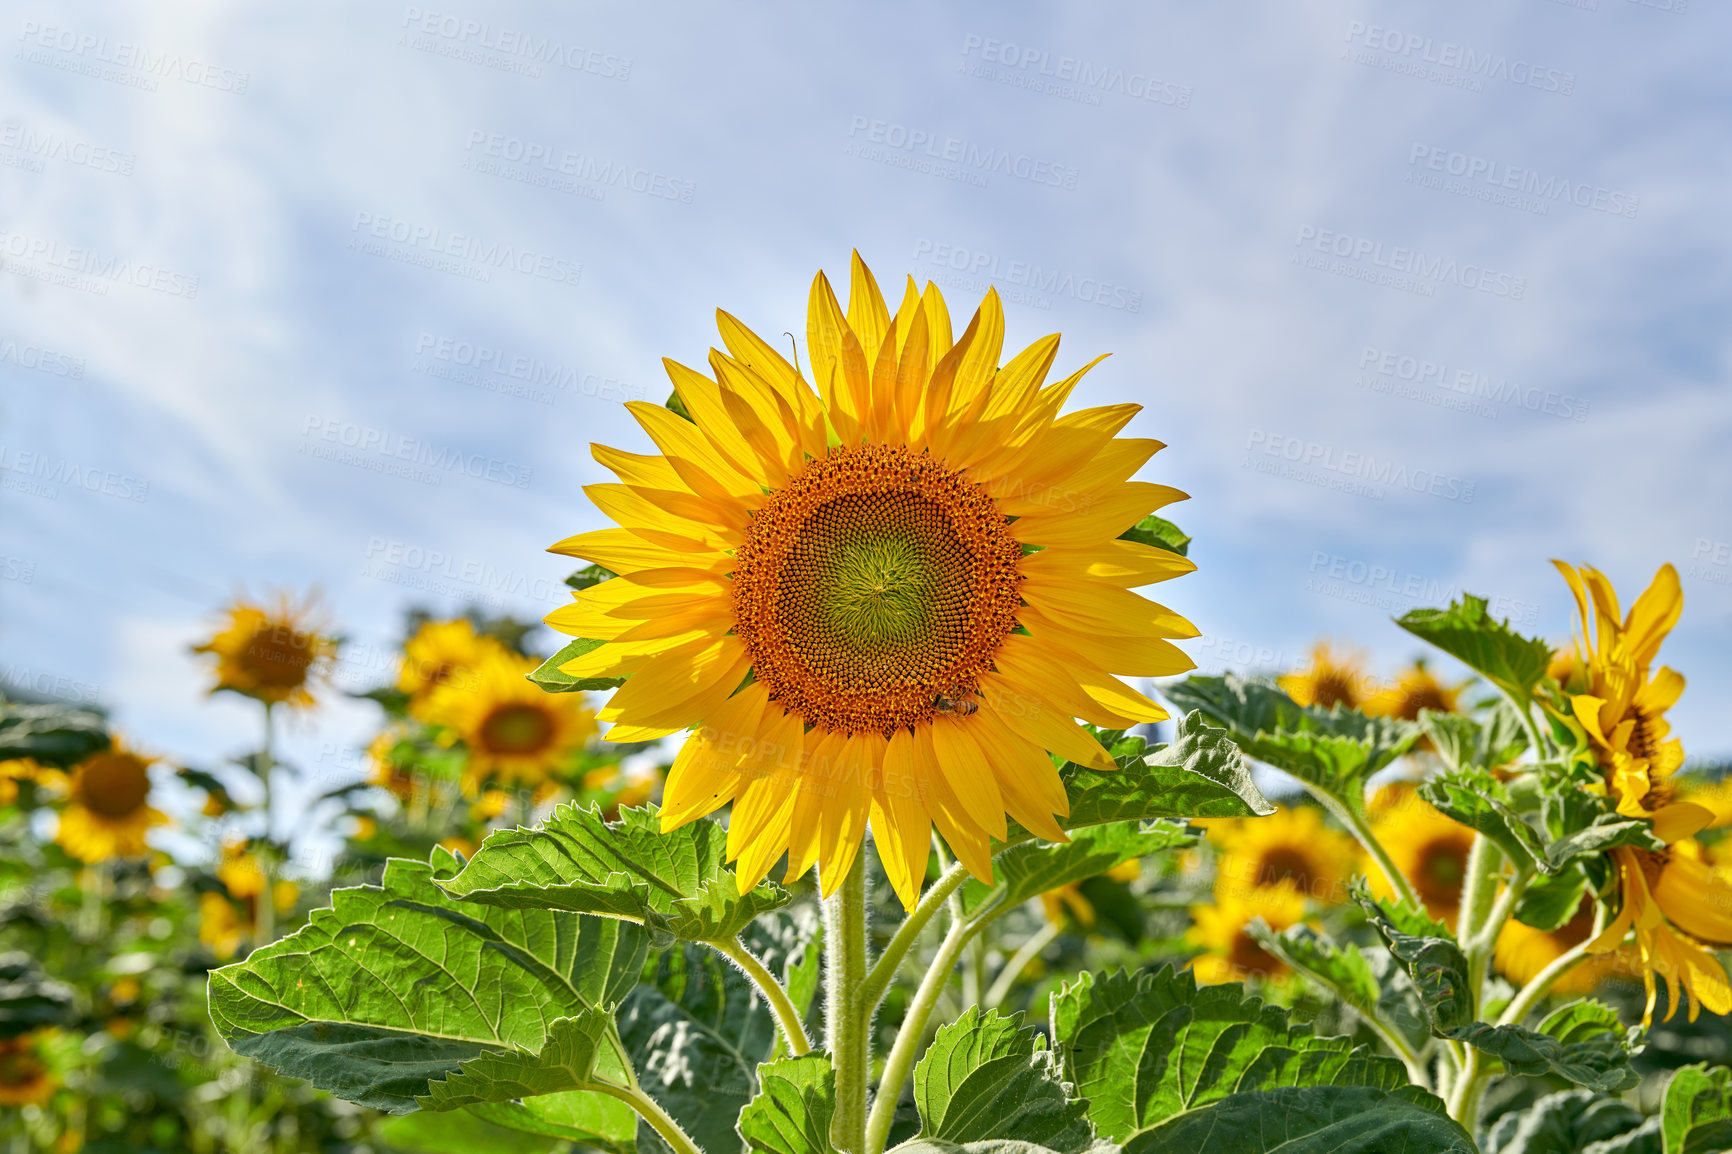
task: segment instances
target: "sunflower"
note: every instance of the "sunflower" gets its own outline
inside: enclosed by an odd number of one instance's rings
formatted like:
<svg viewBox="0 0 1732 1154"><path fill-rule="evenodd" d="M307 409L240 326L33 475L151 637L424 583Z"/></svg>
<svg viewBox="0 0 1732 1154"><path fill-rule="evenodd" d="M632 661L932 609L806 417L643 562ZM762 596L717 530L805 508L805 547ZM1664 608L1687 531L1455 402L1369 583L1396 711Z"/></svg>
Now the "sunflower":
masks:
<svg viewBox="0 0 1732 1154"><path fill-rule="evenodd" d="M1409 881L1431 915L1453 927L1461 900L1461 889L1475 832L1442 814L1421 797L1412 782L1398 782L1381 788L1369 808L1374 834ZM1384 896L1393 896L1380 871L1372 871L1369 878L1373 890Z"/></svg>
<svg viewBox="0 0 1732 1154"><path fill-rule="evenodd" d="M1054 927L1063 928L1069 920L1084 930L1092 929L1098 920L1094 906L1081 891L1081 882L1073 882L1050 889L1039 895L1045 918ZM1133 859L1121 863L1101 875L1113 880L1127 883L1137 880L1141 874L1141 859Z"/></svg>
<svg viewBox="0 0 1732 1154"><path fill-rule="evenodd" d="M149 849L144 836L151 827L168 822L167 817L149 804L151 784L148 769L153 760L130 750L116 737L109 748L91 755L73 769L70 781L68 803L60 815L57 841L69 855L87 863L144 855Z"/></svg>
<svg viewBox="0 0 1732 1154"><path fill-rule="evenodd" d="M1549 931L1533 928L1513 919L1506 923L1496 943L1494 958L1497 968L1518 987L1526 985L1548 965L1591 936L1596 904L1590 899L1583 899L1571 919L1556 929ZM1585 995L1616 970L1615 958L1594 957L1566 973L1553 984L1552 992L1563 995Z"/></svg>
<svg viewBox="0 0 1732 1154"><path fill-rule="evenodd" d="M1706 863L1674 847L1660 853L1628 846L1610 850L1622 899L1620 913L1588 949L1591 954L1607 954L1617 949L1632 929L1647 996L1643 1026L1650 1024L1657 996L1656 973L1666 981L1669 1004L1666 1021L1676 1013L1681 992L1689 1007L1688 1018L1694 1022L1702 1005L1719 1015L1732 1012L1732 987L1723 966L1710 949L1732 948L1732 888Z"/></svg>
<svg viewBox="0 0 1732 1154"><path fill-rule="evenodd" d="M41 1045L42 1034L36 1033L0 1040L0 1105L8 1106L39 1105L47 1101L59 1083L50 1068Z"/></svg>
<svg viewBox="0 0 1732 1154"><path fill-rule="evenodd" d="M32 758L0 759L0 805L11 805L20 795L19 782L31 782L38 786L57 791L64 790L67 784L67 777L62 771L42 766Z"/></svg>
<svg viewBox="0 0 1732 1154"><path fill-rule="evenodd" d="M1282 980L1292 973L1286 963L1263 948L1248 932L1249 924L1259 916L1276 934L1301 920L1304 913L1305 899L1289 882L1272 886L1218 886L1213 904L1192 906L1193 925L1188 938L1206 951L1191 960L1191 968L1200 983L1210 984L1251 979Z"/></svg>
<svg viewBox="0 0 1732 1154"><path fill-rule="evenodd" d="M429 697L425 709L429 721L447 728L448 740L462 739L469 755L463 783L467 794L476 795L487 781L532 785L541 784L596 732L595 715L584 705L583 694L548 694L525 678L538 664L502 649L485 657L468 678L447 681Z"/></svg>
<svg viewBox="0 0 1732 1154"><path fill-rule="evenodd" d="M239 599L226 610L227 624L208 640L194 647L193 652L213 654L217 659L217 681L210 691L232 690L270 705L285 704L293 708L310 707L315 701L308 687L313 679L327 673L336 653L336 642L324 634L314 595L297 605L286 593L279 593L268 606Z"/></svg>
<svg viewBox="0 0 1732 1154"><path fill-rule="evenodd" d="M369 744L367 754L372 770L369 780L371 784L383 787L401 800L408 801L413 797L417 786L416 776L411 767L396 757L396 752L400 744L408 738L406 732L395 726L379 732Z"/></svg>
<svg viewBox="0 0 1732 1154"><path fill-rule="evenodd" d="M618 573L546 618L555 630L605 643L561 667L575 677L629 677L600 715L614 741L645 741L692 729L669 773L661 822L669 830L732 803L728 848L742 888L755 884L786 851L791 879L818 862L826 894L849 872L868 826L898 896L912 908L925 872L933 823L975 877L991 877L990 839L1007 837L1007 816L1043 838L1062 841L1067 798L1048 753L1106 771L1114 762L1075 717L1118 728L1167 716L1114 675L1167 676L1194 666L1168 639L1197 635L1190 623L1130 590L1195 568L1179 555L1119 538L1149 512L1184 496L1175 489L1129 480L1161 443L1115 437L1140 407L1126 403L1059 415L1084 371L1047 383L1059 337L1043 338L999 367L1005 325L998 295L991 290L959 339L939 290L909 283L895 317L856 253L847 314L820 272L809 295L808 347L816 388L767 343L726 313L717 314L726 353L711 351L712 378L668 360L679 408L628 404L660 452L643 456L596 445L594 455L621 479L585 490L620 527L582 534L552 547Z"/></svg>
<svg viewBox="0 0 1732 1154"><path fill-rule="evenodd" d="M1281 807L1272 815L1250 819L1228 819L1209 823L1208 838L1222 853L1216 877L1236 886L1265 887L1284 883L1317 900L1335 904L1345 899L1346 887L1358 861L1354 839L1325 825L1319 808L1302 804L1293 808Z"/></svg>
<svg viewBox="0 0 1732 1154"><path fill-rule="evenodd" d="M1446 713L1458 712L1458 700L1464 686L1446 686L1428 669L1423 661L1416 661L1413 665L1399 674L1395 683L1374 690L1364 701L1361 707L1365 713L1374 716L1387 716L1415 722L1422 710Z"/></svg>
<svg viewBox="0 0 1732 1154"><path fill-rule="evenodd" d="M1369 697L1373 687L1363 668L1363 660L1358 654L1349 652L1336 653L1328 641L1319 641L1314 645L1308 666L1300 671L1280 676L1276 682L1298 704L1307 706L1359 708Z"/></svg>
<svg viewBox="0 0 1732 1154"><path fill-rule="evenodd" d="M220 959L232 958L249 935L249 919L243 919L233 902L222 893L207 891L199 896L199 940Z"/></svg>
<svg viewBox="0 0 1732 1154"><path fill-rule="evenodd" d="M449 681L467 679L486 658L506 654L506 649L496 639L478 634L472 622L465 617L452 620L424 622L405 644L398 676L398 688L410 696L409 711L417 717L423 717L428 699L437 688Z"/></svg>

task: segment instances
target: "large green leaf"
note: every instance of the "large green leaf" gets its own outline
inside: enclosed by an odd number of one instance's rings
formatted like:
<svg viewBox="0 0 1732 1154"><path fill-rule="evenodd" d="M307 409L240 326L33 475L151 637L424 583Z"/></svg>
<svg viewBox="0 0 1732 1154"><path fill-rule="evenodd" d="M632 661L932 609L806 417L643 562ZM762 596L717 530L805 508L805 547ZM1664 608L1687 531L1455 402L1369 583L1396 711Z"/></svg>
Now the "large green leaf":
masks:
<svg viewBox="0 0 1732 1154"><path fill-rule="evenodd" d="M1419 795L1445 815L1484 835L1518 866L1548 874L1555 873L1559 867L1550 860L1542 843L1540 835L1516 810L1504 785L1487 770L1470 766L1439 773L1419 787Z"/></svg>
<svg viewBox="0 0 1732 1154"><path fill-rule="evenodd" d="M1308 1086L1234 1094L1136 1135L1123 1146L1123 1154L1478 1154L1469 1134L1448 1116L1440 1099L1413 1085L1392 1089L1363 1086Z"/></svg>
<svg viewBox="0 0 1732 1154"><path fill-rule="evenodd" d="M558 1154L563 1144L552 1138L503 1127L474 1112L459 1110L441 1114L419 1113L389 1118L380 1125L379 1132L391 1151L403 1154L474 1154L477 1150L491 1154Z"/></svg>
<svg viewBox="0 0 1732 1154"><path fill-rule="evenodd" d="M1362 806L1365 780L1409 749L1421 734L1416 724L1394 718L1368 716L1353 710L1302 706L1273 684L1229 674L1222 677L1192 677L1165 688L1165 694L1181 708L1197 710L1226 729L1245 754L1287 772L1318 791L1354 808Z"/></svg>
<svg viewBox="0 0 1732 1154"><path fill-rule="evenodd" d="M1494 1058L1511 1074L1533 1076L1551 1073L1593 1090L1608 1093L1629 1089L1640 1080L1629 1066L1630 1053L1613 1011L1599 1003L1588 1003L1612 1018L1613 1030L1574 1029L1563 1040L1544 1030L1537 1031L1518 1025L1493 1025L1482 1022L1444 1031L1444 1036L1470 1044Z"/></svg>
<svg viewBox="0 0 1732 1154"><path fill-rule="evenodd" d="M593 651L606 643L600 640L580 638L568 643L526 676L544 690L550 692L606 691L624 684L625 678L577 678L564 672L560 667Z"/></svg>
<svg viewBox="0 0 1732 1154"><path fill-rule="evenodd" d="M427 1096L419 1100L425 1108L439 1110L490 1102L505 1102L577 1089L591 1083L600 1058L610 1059L616 1084L625 1081L616 1054L604 1053L613 1025L612 1013L602 1009L586 1009L577 1016L557 1019L548 1025L546 1042L535 1051L517 1048L507 1051L488 1051L463 1063L459 1070L442 1080L429 1083Z"/></svg>
<svg viewBox="0 0 1732 1154"><path fill-rule="evenodd" d="M758 916L788 904L788 893L766 880L742 896L737 890L734 871L725 865L726 831L718 824L703 819L662 834L656 806L621 809L618 822L606 822L599 808L567 803L536 828L499 830L488 836L476 854L455 878L439 883L453 897L503 908L561 910L639 921L651 929L659 949L673 937L694 941L730 942Z"/></svg>
<svg viewBox="0 0 1732 1154"><path fill-rule="evenodd" d="M0 953L0 1040L10 1039L44 1027L68 1024L75 1014L75 991L68 984L47 977L36 960L24 952Z"/></svg>
<svg viewBox="0 0 1732 1154"><path fill-rule="evenodd" d="M55 704L20 704L0 701L0 759L32 758L46 765L69 767L88 756L109 747L110 739L102 714L91 710Z"/></svg>
<svg viewBox="0 0 1732 1154"><path fill-rule="evenodd" d="M964 890L964 904L971 912L989 898L1000 908L1008 909L1057 887L1103 874L1124 862L1168 849L1194 844L1197 838L1181 823L1162 821L1144 823L1134 821L1087 827L1077 830L1069 843L1022 842L999 853L994 860L995 888L970 879Z"/></svg>
<svg viewBox="0 0 1732 1154"><path fill-rule="evenodd" d="M1429 1022L1410 980L1392 962L1389 954L1380 950L1368 955L1353 943L1341 943L1302 922L1275 934L1259 917L1246 929L1266 950L1358 1012L1393 1027L1418 1049L1430 1035Z"/></svg>
<svg viewBox="0 0 1732 1154"><path fill-rule="evenodd" d="M1396 620L1399 625L1451 655L1521 701L1528 700L1536 683L1545 675L1552 651L1545 642L1516 634L1505 621L1494 620L1488 613L1486 600L1467 593L1446 609L1416 609Z"/></svg>
<svg viewBox="0 0 1732 1154"><path fill-rule="evenodd" d="M1435 1033L1443 1034L1474 1023L1472 996L1468 962L1460 948L1443 927L1410 908L1393 906L1372 896L1361 881L1355 881L1350 892L1385 941L1392 955L1401 963L1417 988Z"/></svg>
<svg viewBox="0 0 1732 1154"><path fill-rule="evenodd" d="M1247 1091L1299 1086L1355 1086L1391 1090L1408 1084L1404 1066L1344 1037L1316 1037L1308 1025L1290 1022L1287 1011L1246 996L1240 983L1199 987L1190 972L1165 968L1137 973L1084 974L1052 996L1051 1017L1065 1076L1089 1102L1088 1116L1101 1134L1120 1142L1167 1119Z"/></svg>
<svg viewBox="0 0 1732 1154"><path fill-rule="evenodd" d="M306 927L209 976L209 1009L218 1030L236 1051L349 1100L393 1113L410 1112L435 1083L482 1054L501 1052L518 1062L548 1045L554 1023L609 1009L635 985L649 946L644 931L628 923L542 910L511 910L456 903L434 884L435 865L393 858L386 867L382 885L334 890L331 908L315 911ZM449 854L435 850L435 863L443 872L456 864Z"/></svg>
<svg viewBox="0 0 1732 1154"><path fill-rule="evenodd" d="M1664 1154L1718 1154L1732 1148L1732 1070L1723 1067L1685 1066L1675 1072L1667 1086L1661 1110Z"/></svg>
<svg viewBox="0 0 1732 1154"><path fill-rule="evenodd" d="M623 1100L594 1091L574 1090L541 1095L519 1102L493 1102L470 1106L466 1112L496 1125L531 1134L566 1140L613 1154L635 1154L639 1115ZM408 1117L424 1117L434 1121L445 1115L422 1114ZM478 1144L469 1149L492 1151L492 1147Z"/></svg>
<svg viewBox="0 0 1732 1154"><path fill-rule="evenodd" d="M812 1054L764 1064L758 1068L759 1093L740 1113L737 1128L749 1151L759 1154L836 1154L829 1135L835 1106L833 1071L828 1056Z"/></svg>
<svg viewBox="0 0 1732 1154"><path fill-rule="evenodd" d="M919 1138L962 1143L1012 1139L1064 1152L1080 1152L1094 1140L1084 1102L1072 1099L1060 1076L1057 1058L1035 1030L1021 1026L1021 1013L1009 1017L970 1006L957 1021L940 1028L914 1072L914 1098L922 1120Z"/></svg>
<svg viewBox="0 0 1732 1154"><path fill-rule="evenodd" d="M1265 815L1275 811L1257 788L1243 756L1224 730L1210 726L1194 711L1178 721L1173 742L1150 750L1136 737L1109 742L1119 769L1107 774L1068 763L1061 772L1072 811L1063 823L1068 829L1106 823L1161 818L1219 817Z"/></svg>
<svg viewBox="0 0 1732 1154"><path fill-rule="evenodd" d="M1610 1098L1588 1090L1574 1089L1546 1095L1525 1108L1504 1113L1491 1128L1485 1146L1486 1154L1581 1154L1591 1144L1599 1143L1593 1154L1648 1154L1645 1142L1633 1148L1628 1143L1642 1139L1627 1139L1623 1147L1604 1146L1643 1127L1645 1121L1640 1111L1616 1098ZM1653 1139L1652 1154L1661 1154L1657 1133Z"/></svg>

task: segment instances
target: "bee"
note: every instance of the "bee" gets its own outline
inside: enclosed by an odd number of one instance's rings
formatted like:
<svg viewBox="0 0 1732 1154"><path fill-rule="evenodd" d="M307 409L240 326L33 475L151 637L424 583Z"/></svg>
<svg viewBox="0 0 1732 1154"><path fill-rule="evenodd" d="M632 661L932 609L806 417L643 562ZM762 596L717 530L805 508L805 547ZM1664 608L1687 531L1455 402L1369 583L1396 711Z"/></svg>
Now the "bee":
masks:
<svg viewBox="0 0 1732 1154"><path fill-rule="evenodd" d="M936 697L932 707L940 714L963 717L971 715L978 711L979 703L966 695L960 695L954 698L941 695Z"/></svg>

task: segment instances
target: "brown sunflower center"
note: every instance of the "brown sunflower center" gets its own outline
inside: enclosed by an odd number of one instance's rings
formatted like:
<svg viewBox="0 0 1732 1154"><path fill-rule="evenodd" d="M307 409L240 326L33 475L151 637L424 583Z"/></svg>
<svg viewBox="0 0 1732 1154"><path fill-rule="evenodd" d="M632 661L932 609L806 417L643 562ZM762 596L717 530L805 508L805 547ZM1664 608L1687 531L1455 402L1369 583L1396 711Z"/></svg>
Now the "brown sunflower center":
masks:
<svg viewBox="0 0 1732 1154"><path fill-rule="evenodd" d="M1632 758L1652 761L1658 755L1658 743L1655 739L1653 720L1639 707L1633 705L1630 710L1633 725L1625 747L1627 752Z"/></svg>
<svg viewBox="0 0 1732 1154"><path fill-rule="evenodd" d="M1323 670L1314 675L1312 691L1313 704L1326 709L1339 705L1349 708L1356 708L1359 704L1359 696L1351 676L1332 670Z"/></svg>
<svg viewBox="0 0 1732 1154"><path fill-rule="evenodd" d="M30 1050L21 1048L0 1050L0 1085L16 1087L33 1085L42 1079L47 1073L45 1064Z"/></svg>
<svg viewBox="0 0 1732 1154"><path fill-rule="evenodd" d="M1290 846L1271 848L1261 856L1255 886L1271 886L1290 879L1303 892L1308 892L1315 877L1311 861L1302 851Z"/></svg>
<svg viewBox="0 0 1732 1154"><path fill-rule="evenodd" d="M150 786L146 762L131 753L110 752L97 755L85 763L79 777L78 795L80 803L88 810L100 816L113 819L124 818L134 813L145 803Z"/></svg>
<svg viewBox="0 0 1732 1154"><path fill-rule="evenodd" d="M1282 961L1267 951L1242 928L1236 933L1228 954L1228 959L1238 973L1268 977L1276 976L1286 972L1287 967Z"/></svg>
<svg viewBox="0 0 1732 1154"><path fill-rule="evenodd" d="M497 706L489 713L480 726L480 739L491 754L524 755L537 753L546 747L554 734L554 723L545 710L533 704L514 703Z"/></svg>
<svg viewBox="0 0 1732 1154"><path fill-rule="evenodd" d="M236 658L240 667L261 685L274 688L293 688L303 684L315 655L314 636L280 625L271 625L260 629L250 637Z"/></svg>
<svg viewBox="0 0 1732 1154"><path fill-rule="evenodd" d="M737 556L733 600L736 630L752 659L753 672L776 702L814 727L849 732L886 732L931 718L940 699L957 700L973 692L1005 637L1016 627L1022 553L1005 517L985 490L929 458L895 446L867 445L842 449L811 463L761 507Z"/></svg>
<svg viewBox="0 0 1732 1154"><path fill-rule="evenodd" d="M1440 686L1427 684L1412 687L1404 692L1395 709L1395 716L1405 720L1417 721L1421 710L1431 710L1437 712L1452 712L1452 708Z"/></svg>
<svg viewBox="0 0 1732 1154"><path fill-rule="evenodd" d="M1456 837L1446 837L1430 841L1420 848L1414 886L1422 900L1429 905L1452 906L1458 904L1470 846L1468 842Z"/></svg>

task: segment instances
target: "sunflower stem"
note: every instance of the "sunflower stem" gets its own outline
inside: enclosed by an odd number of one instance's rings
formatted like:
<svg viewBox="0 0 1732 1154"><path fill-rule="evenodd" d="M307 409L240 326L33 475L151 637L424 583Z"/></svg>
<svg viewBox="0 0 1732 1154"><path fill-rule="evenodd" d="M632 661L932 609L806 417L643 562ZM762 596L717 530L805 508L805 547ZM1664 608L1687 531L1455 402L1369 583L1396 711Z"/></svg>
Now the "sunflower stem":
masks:
<svg viewBox="0 0 1732 1154"><path fill-rule="evenodd" d="M955 918L910 1003L884 1067L866 1130L865 1154L882 1154L886 1145L903 1085L912 1067L934 1009L952 974L962 950L982 923Z"/></svg>
<svg viewBox="0 0 1732 1154"><path fill-rule="evenodd" d="M1588 947L1594 939L1595 934L1590 936L1553 960L1531 981L1518 992L1498 1020L1499 1025L1518 1024L1537 1003L1545 997L1554 983L1588 956Z"/></svg>
<svg viewBox="0 0 1732 1154"><path fill-rule="evenodd" d="M1422 909L1422 904L1412 885L1396 865L1371 828L1362 803L1337 798L1326 792L1307 785L1307 789L1351 831L1377 864L1400 901Z"/></svg>
<svg viewBox="0 0 1732 1154"><path fill-rule="evenodd" d="M835 1079L835 1111L831 1128L832 1145L845 1154L862 1154L866 1147L866 1106L870 1061L869 1038L871 1011L863 997L867 970L866 947L865 860L863 852L856 854L851 869L832 896L824 901L826 966L826 1033Z"/></svg>
<svg viewBox="0 0 1732 1154"><path fill-rule="evenodd" d="M810 1052L811 1044L801 1021L801 1016L781 984L769 970L737 938L730 941L712 941L708 943L738 966L755 985L776 1017L784 1035L791 1056L797 1057Z"/></svg>
<svg viewBox="0 0 1732 1154"><path fill-rule="evenodd" d="M649 1123L677 1154L705 1154L672 1116L667 1113L655 1100L637 1086L626 1087L603 1081L594 1081L584 1087L626 1102Z"/></svg>
<svg viewBox="0 0 1732 1154"><path fill-rule="evenodd" d="M983 1008L992 1009L1000 1005L1013 988L1016 980L1027 967L1062 932L1057 924L1046 923L1025 941L999 972L982 1003Z"/></svg>
<svg viewBox="0 0 1732 1154"><path fill-rule="evenodd" d="M263 786L264 837L258 859L262 880L262 891L255 900L254 922L255 946L263 946L275 940L275 920L274 897L275 867L274 816L272 780L275 767L273 703L263 702L263 744L259 754L260 776Z"/></svg>
<svg viewBox="0 0 1732 1154"><path fill-rule="evenodd" d="M867 976L862 995L862 1000L868 1014L875 1011L910 950L933 917L969 876L965 867L958 862L948 866L920 898L916 906L902 922Z"/></svg>

